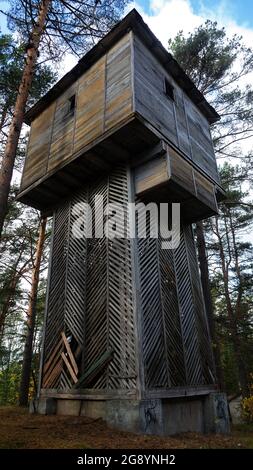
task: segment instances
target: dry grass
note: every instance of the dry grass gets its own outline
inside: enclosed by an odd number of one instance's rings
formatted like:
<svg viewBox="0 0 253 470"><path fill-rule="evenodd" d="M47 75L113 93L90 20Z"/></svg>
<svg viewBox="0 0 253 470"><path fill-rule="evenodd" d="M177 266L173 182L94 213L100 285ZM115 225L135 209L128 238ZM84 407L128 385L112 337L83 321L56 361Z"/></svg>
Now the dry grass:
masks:
<svg viewBox="0 0 253 470"><path fill-rule="evenodd" d="M13 407L0 407L0 448L14 449L15 448L35 448L40 449L51 448L70 448L74 449L97 448L103 449L124 448L148 449L197 448L253 448L253 429L246 426L241 428L235 429L230 436L208 435L202 435L193 433L189 433L172 437L164 438L154 436L138 435L109 429L102 420L94 420L83 417L55 416L29 415L27 410Z"/></svg>

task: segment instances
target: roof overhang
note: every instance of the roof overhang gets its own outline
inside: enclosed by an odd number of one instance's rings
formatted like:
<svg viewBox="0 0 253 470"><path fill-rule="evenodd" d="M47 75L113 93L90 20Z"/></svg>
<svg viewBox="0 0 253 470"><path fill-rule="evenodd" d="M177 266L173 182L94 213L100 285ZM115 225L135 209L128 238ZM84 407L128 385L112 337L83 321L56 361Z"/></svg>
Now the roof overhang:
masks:
<svg viewBox="0 0 253 470"><path fill-rule="evenodd" d="M132 30L153 53L159 61L173 78L200 110L211 124L220 119L220 117L213 107L207 102L203 95L196 87L192 81L186 74L182 68L169 52L168 52L143 20L140 14L134 9L112 28L109 33L105 36L88 52L79 61L75 67L74 67L55 84L36 104L25 113L25 123L30 124L45 109L55 100L87 70L97 61L128 32Z"/></svg>

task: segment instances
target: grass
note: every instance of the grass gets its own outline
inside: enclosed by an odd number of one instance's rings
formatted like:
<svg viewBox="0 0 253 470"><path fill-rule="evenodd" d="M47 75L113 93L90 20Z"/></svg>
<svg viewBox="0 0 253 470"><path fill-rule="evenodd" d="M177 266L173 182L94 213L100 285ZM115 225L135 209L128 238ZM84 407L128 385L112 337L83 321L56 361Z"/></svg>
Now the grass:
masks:
<svg viewBox="0 0 253 470"><path fill-rule="evenodd" d="M70 448L74 449L97 448L103 449L124 448L148 449L189 448L209 449L224 448L253 448L253 425L246 425L235 426L230 436L216 435L203 435L195 433L188 433L164 438L155 436L140 435L109 429L102 420L95 420L84 417L56 416L30 415L27 410L16 407L0 407L0 449L6 449L35 448L39 449L52 448Z"/></svg>

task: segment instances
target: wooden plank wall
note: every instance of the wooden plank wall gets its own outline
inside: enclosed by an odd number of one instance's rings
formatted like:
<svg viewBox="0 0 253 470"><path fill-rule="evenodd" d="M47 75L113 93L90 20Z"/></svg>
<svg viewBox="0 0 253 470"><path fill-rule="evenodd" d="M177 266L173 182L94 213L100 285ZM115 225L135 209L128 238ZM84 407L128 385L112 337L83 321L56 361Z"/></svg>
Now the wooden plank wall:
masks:
<svg viewBox="0 0 253 470"><path fill-rule="evenodd" d="M52 137L49 156L48 163L47 172L58 166L64 161L70 157L72 153L72 148L74 125L74 112L70 112L70 104L69 100L76 92L78 83L74 83L67 91L60 96L56 103L56 107L53 124Z"/></svg>
<svg viewBox="0 0 253 470"><path fill-rule="evenodd" d="M193 159L203 170L215 180L219 181L214 153L210 136L209 124L206 119L165 70L155 57L155 51L148 50L137 37L131 32L126 35L86 72L47 109L33 121L24 173L21 186L21 191L46 174L56 170L77 154L87 145L120 123L124 122L135 110L148 121L163 135L186 154L189 160ZM174 87L174 101L165 95L165 77ZM76 98L76 107L73 113L69 109L70 104L69 100L74 94ZM132 79L134 75L134 84Z"/></svg>
<svg viewBox="0 0 253 470"><path fill-rule="evenodd" d="M106 59L104 56L84 74L80 79L77 99L76 120L73 152L77 152L83 147L84 143L88 143L103 133L104 123L104 111L105 89L105 75Z"/></svg>
<svg viewBox="0 0 253 470"><path fill-rule="evenodd" d="M55 102L33 121L31 128L30 139L22 181L21 190L27 187L46 174L61 166L92 141L121 122L129 117L133 110L132 73L131 64L131 33L128 33L69 88ZM74 94L76 98L76 107L74 112L70 112L70 104L69 100Z"/></svg>
<svg viewBox="0 0 253 470"><path fill-rule="evenodd" d="M219 182L216 162L210 134L209 124L207 120L195 105L175 82L155 57L155 49L153 53L142 43L140 39L134 36L134 86L135 94L134 98L136 111L147 120L159 131L190 158L199 165L203 170L215 180ZM174 88L174 101L165 95L165 78L169 81Z"/></svg>
<svg viewBox="0 0 253 470"><path fill-rule="evenodd" d="M218 212L217 203L215 193L215 185L204 176L176 151L169 146L168 145L167 154L159 156L135 168L135 189L137 196L151 190L159 190L162 186L167 188L168 192L170 189L170 182L176 183L182 190L185 190L207 206L207 209L211 208L214 212ZM194 221L197 214L201 220L201 213L197 212L196 215L193 205L192 210L192 217ZM182 192L182 201L185 197L185 191Z"/></svg>
<svg viewBox="0 0 253 470"><path fill-rule="evenodd" d="M154 56L142 43L135 35L134 38L134 79L135 101L135 110L154 125L160 132L168 138L176 145L178 145L178 138L176 125L174 104L173 101L167 98L164 93L164 78L165 76L169 77Z"/></svg>
<svg viewBox="0 0 253 470"><path fill-rule="evenodd" d="M107 54L106 75L106 89L105 112L105 120L104 125L106 131L112 128L125 118L132 112L133 108L132 100L133 96L131 74L131 37L130 34L122 38Z"/></svg>
<svg viewBox="0 0 253 470"><path fill-rule="evenodd" d="M51 140L52 129L55 105L54 103L41 113L33 123L31 129L25 164L22 177L21 188L22 189L28 186L46 173L47 163Z"/></svg>

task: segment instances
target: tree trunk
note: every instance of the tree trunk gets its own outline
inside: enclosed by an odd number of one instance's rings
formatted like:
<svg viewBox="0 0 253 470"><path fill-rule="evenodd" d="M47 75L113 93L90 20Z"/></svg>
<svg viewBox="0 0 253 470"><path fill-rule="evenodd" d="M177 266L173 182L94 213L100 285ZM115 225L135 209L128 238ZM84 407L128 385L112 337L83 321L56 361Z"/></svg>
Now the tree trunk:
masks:
<svg viewBox="0 0 253 470"><path fill-rule="evenodd" d="M8 293L6 299L4 300L2 308L0 312L0 345L2 340L4 333L6 317L8 313L10 305L10 304L14 296L17 284L19 279L19 274L15 273L10 281L8 288Z"/></svg>
<svg viewBox="0 0 253 470"><path fill-rule="evenodd" d="M219 343L217 339L214 316L213 310L213 306L211 293L209 272L208 261L206 251L206 247L203 224L202 221L196 222L197 245L199 262L201 277L201 281L205 305L207 317L212 344L213 353L215 362L216 370L217 377L219 386L223 391L224 388L224 377L221 365L221 359Z"/></svg>
<svg viewBox="0 0 253 470"><path fill-rule="evenodd" d="M39 15L31 33L30 40L28 45L26 59L22 79L20 84L16 101L12 120L10 126L1 168L0 173L0 239L2 233L3 225L6 214L8 198L16 153L22 125L24 119L25 109L34 73L34 68L36 64L40 40L44 30L48 10L51 0L41 0Z"/></svg>
<svg viewBox="0 0 253 470"><path fill-rule="evenodd" d="M39 230L39 235L36 248L35 260L34 262L32 274L32 280L27 316L27 330L25 343L21 376L20 388L19 403L20 406L27 406L28 402L29 389L31 370L32 359L33 345L33 340L36 316L36 305L38 288L40 267L43 250L44 242L45 240L46 218L42 218Z"/></svg>
<svg viewBox="0 0 253 470"><path fill-rule="evenodd" d="M248 396L249 388L248 390L247 373L243 358L242 348L241 341L240 337L238 333L237 322L233 308L230 296L229 287L228 266L226 266L226 259L224 251L221 237L219 233L218 219L216 215L215 219L216 223L216 234L218 239L219 247L219 252L221 260L221 265L223 277L224 291L227 310L231 339L233 346L237 364L239 384L240 384L242 396L244 397Z"/></svg>
<svg viewBox="0 0 253 470"><path fill-rule="evenodd" d="M15 264L13 268L13 275L9 281L8 285L5 287L7 290L7 295L3 302L2 308L0 312L0 344L1 346L2 339L4 334L5 322L9 311L10 305L15 296L15 293L18 281L27 270L27 266L30 260L26 260L22 267L18 270L18 265L23 254L23 250L21 250L19 254ZM4 292L4 287L3 290Z"/></svg>
<svg viewBox="0 0 253 470"><path fill-rule="evenodd" d="M0 132L1 132L5 124L5 122L7 114L8 107L6 103L3 107L1 114L0 125Z"/></svg>

